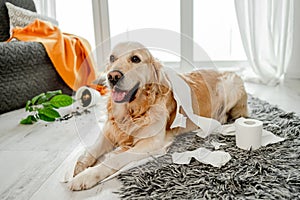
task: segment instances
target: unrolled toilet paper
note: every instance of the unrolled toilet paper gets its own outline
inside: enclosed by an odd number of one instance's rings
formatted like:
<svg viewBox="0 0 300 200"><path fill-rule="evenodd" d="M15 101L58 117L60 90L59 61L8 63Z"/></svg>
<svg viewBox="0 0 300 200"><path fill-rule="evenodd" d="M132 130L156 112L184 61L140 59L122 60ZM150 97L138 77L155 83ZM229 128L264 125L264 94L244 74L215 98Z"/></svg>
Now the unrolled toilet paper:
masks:
<svg viewBox="0 0 300 200"><path fill-rule="evenodd" d="M240 118L235 121L236 133L236 144L239 148L243 149L248 150L251 148L253 150L258 149L262 144L262 136L263 124L260 120L250 119Z"/></svg>

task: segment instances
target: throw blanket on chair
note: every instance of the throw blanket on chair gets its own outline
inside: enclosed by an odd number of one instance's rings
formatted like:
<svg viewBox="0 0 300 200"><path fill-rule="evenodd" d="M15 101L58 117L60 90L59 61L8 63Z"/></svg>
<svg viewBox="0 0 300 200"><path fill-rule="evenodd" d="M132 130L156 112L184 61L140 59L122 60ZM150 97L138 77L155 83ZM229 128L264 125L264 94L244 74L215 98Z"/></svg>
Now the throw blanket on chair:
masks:
<svg viewBox="0 0 300 200"><path fill-rule="evenodd" d="M77 36L61 32L59 28L48 23L37 19L34 22L23 28L19 27L14 28L11 36L8 41L10 41L14 38L23 41L33 41L42 43L45 48L48 55L57 71L62 78L69 87L76 91L80 86L91 84L96 78L93 60L90 56L89 58L90 48L89 43L84 39Z"/></svg>

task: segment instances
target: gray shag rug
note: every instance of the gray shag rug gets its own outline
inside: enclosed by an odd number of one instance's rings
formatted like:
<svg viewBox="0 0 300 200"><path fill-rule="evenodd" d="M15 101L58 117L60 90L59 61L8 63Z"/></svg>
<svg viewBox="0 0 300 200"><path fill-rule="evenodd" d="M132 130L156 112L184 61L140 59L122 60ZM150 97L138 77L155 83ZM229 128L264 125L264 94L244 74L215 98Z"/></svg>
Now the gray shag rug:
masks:
<svg viewBox="0 0 300 200"><path fill-rule="evenodd" d="M285 137L285 141L279 143L266 146L254 151L247 151L237 148L235 144L235 136L212 135L203 139L191 133L178 136L173 144L170 148L168 154L149 162L142 166L134 168L117 176L123 185L118 193L121 199L227 199L299 199L300 193L300 118L294 113L288 113L264 101L250 96L248 102L249 107L251 111L251 117L263 121L264 129L268 130L281 137ZM173 164L171 160L171 154L175 152L180 152L196 149L200 147L205 147L214 151L214 147L210 143L214 141L228 144L219 148L231 154L232 158L224 167L217 168L201 163L193 159L189 165L183 165Z"/></svg>

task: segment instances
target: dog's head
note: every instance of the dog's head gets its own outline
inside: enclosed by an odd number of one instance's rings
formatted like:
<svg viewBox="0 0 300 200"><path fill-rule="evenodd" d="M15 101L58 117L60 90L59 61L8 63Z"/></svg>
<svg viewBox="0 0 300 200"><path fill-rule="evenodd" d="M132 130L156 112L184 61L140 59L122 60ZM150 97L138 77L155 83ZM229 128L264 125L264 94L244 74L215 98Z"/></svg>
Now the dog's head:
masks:
<svg viewBox="0 0 300 200"><path fill-rule="evenodd" d="M134 100L137 93L139 89L147 84L156 83L160 82L161 77L160 72L161 65L151 54L148 49L139 43L135 42L128 42L124 43L121 43L114 47L109 57L109 63L106 70L107 78L107 82L111 90L111 94L113 102L119 103L130 102Z"/></svg>

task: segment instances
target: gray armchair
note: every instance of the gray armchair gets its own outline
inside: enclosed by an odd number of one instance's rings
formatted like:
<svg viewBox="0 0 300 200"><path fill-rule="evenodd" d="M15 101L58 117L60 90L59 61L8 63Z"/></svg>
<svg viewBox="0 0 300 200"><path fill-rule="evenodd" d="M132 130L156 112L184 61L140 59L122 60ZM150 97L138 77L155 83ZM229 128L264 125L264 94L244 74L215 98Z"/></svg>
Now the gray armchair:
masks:
<svg viewBox="0 0 300 200"><path fill-rule="evenodd" d="M27 100L43 92L60 89L67 94L72 94L72 90L67 86L56 71L42 44L35 42L30 42L14 41L9 43L5 42L9 37L9 21L8 12L4 2L10 2L15 5L35 12L36 11L34 3L32 0L0 0L0 114L13 110L18 109L25 106Z"/></svg>

